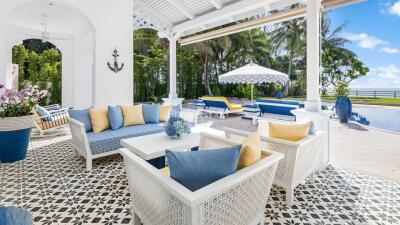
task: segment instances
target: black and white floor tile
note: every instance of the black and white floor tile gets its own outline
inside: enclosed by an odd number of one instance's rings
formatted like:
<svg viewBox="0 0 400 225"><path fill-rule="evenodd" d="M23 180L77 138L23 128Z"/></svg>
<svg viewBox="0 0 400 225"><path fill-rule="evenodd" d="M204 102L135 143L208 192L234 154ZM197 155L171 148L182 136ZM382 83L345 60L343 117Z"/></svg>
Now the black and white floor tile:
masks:
<svg viewBox="0 0 400 225"><path fill-rule="evenodd" d="M120 156L112 156L101 159L95 160L93 172L86 172L84 159L76 154L67 135L49 139L32 140L27 160L17 163L0 165L0 206L13 206L25 208L32 212L36 224L72 224L76 225L85 224L129 224L131 219L129 192L122 159ZM288 207L285 203L285 193L281 188L273 187L269 202L266 206L265 224L301 225L306 224L325 225L329 224L350 225L400 224L400 184L388 181L380 180L353 172L334 167L330 167L326 170L317 174L314 184L305 183L296 189L294 206Z"/></svg>

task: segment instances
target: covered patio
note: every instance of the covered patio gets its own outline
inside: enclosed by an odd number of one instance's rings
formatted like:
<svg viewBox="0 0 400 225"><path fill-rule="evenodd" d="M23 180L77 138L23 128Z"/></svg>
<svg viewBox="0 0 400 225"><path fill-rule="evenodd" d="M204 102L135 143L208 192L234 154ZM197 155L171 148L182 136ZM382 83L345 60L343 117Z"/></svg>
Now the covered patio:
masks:
<svg viewBox="0 0 400 225"><path fill-rule="evenodd" d="M265 224L398 224L400 220L400 185L394 181L397 175L375 178L371 167L358 171L350 166L353 162L341 156L338 147L343 152L346 146L357 147L345 137L353 131L331 134L332 130L337 131L345 128L336 122L332 128L330 118L333 112L322 110L320 92L320 24L322 11L357 3L363 0L170 0L96 1L96 5L90 0L61 0L41 2L37 0L9 0L0 11L0 82L12 89L13 78L11 72L10 48L26 38L20 31L28 29L35 34L40 34L40 28L35 27L43 7L55 8L55 26L65 25L65 20L76 18L75 25L66 31L53 31L69 39L58 43L66 57L64 61L66 77L63 81L63 106L76 108L97 107L121 104L133 104L133 42L132 31L143 28L157 29L159 36L169 40L169 93L164 102L171 105L181 105L185 108L190 108L177 93L177 45L187 45L300 17L307 17L307 96L304 109L292 110L298 121L311 120L321 135L321 144L316 158L314 183L310 183L311 177L304 178L294 191L294 204L288 204L286 190L273 184L262 219ZM12 164L0 164L0 206L11 206L25 208L33 214L35 224L139 224L132 210L132 192L128 183L127 164L119 154L93 160L93 169L85 172L86 160L77 153L75 141L71 141L75 133L31 140L26 160ZM222 138L226 127L252 132L258 129L249 122L234 116L224 120L200 117L196 128ZM119 61L126 65L117 73L109 69L106 63L113 60L112 52L116 49L119 53ZM381 139L398 137L372 131L359 140L367 142L376 135ZM158 191L149 186L148 198ZM36 18L35 22L25 24L29 17ZM381 146L392 149L396 144ZM387 173L387 167L381 167L382 173ZM57 12L66 16L61 18L56 17ZM342 141L340 145L333 146L338 140ZM215 224L214 220L204 224ZM148 210L158 212L149 206ZM30 8L34 13L28 14ZM393 151L394 156L399 155Z"/></svg>
<svg viewBox="0 0 400 225"><path fill-rule="evenodd" d="M43 139L32 139L27 160L11 165L0 164L0 206L15 206L24 208L32 212L36 224L131 224L132 216L130 209L131 202L123 159L118 155L112 156L94 161L94 169L90 172L85 172L85 161L77 155L71 141L71 137L67 135ZM375 178L373 174L365 171L359 172L347 167L354 164L354 160L348 163L342 161L334 156L342 157L342 151L351 151L351 146L338 151L333 157L334 166L328 166L327 170L317 172L314 184L304 183L295 189L295 203L291 206L287 206L285 200L285 192L281 187L273 186L268 202L265 208L265 224L391 224L396 225L400 220L399 213L400 187L398 183L385 177ZM223 127L228 127L250 131L256 129L248 122L235 117L224 120L217 119L200 121L200 126L222 133L216 129ZM332 121L334 130L333 138L335 142L335 148L346 147L347 143L338 143L337 141L345 142L351 139L342 137L341 133L336 133L339 123ZM383 132L374 131L370 134L364 134L365 139L380 135L382 139L386 137ZM373 144L372 140L364 144ZM344 135L350 135L347 131ZM384 147L390 148L390 144Z"/></svg>

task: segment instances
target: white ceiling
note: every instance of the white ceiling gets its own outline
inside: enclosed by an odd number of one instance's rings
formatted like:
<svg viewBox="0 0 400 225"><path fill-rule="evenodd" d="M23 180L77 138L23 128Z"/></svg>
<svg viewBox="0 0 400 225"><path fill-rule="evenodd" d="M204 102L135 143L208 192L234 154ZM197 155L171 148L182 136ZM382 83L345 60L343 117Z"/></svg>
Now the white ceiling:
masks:
<svg viewBox="0 0 400 225"><path fill-rule="evenodd" d="M33 0L25 3L10 11L7 17L8 18L7 23L13 26L34 30L43 31L44 29L43 23L44 21L43 15L44 13L48 15L47 22L47 28L48 32L53 33L72 35L86 30L91 27L91 26L87 19L83 16L77 11L73 9L60 4L54 3L54 5L49 5L49 1L37 0Z"/></svg>
<svg viewBox="0 0 400 225"><path fill-rule="evenodd" d="M296 3L304 2L304 0L134 0L134 14L145 14L151 22L159 25L162 27L168 27L172 34L180 37L219 26L242 19L269 12L273 10L279 10Z"/></svg>

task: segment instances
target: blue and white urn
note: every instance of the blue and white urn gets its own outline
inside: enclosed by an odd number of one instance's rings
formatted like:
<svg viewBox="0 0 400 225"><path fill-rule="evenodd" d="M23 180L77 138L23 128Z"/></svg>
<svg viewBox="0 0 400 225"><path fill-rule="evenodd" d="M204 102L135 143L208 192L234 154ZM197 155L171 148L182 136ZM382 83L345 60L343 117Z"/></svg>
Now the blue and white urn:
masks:
<svg viewBox="0 0 400 225"><path fill-rule="evenodd" d="M180 108L178 107L174 107L171 112L170 118L169 119L164 125L164 130L167 135L171 138L176 139L182 138L185 134L187 134L191 132L191 128L190 124L184 121L184 119L179 116L180 112Z"/></svg>

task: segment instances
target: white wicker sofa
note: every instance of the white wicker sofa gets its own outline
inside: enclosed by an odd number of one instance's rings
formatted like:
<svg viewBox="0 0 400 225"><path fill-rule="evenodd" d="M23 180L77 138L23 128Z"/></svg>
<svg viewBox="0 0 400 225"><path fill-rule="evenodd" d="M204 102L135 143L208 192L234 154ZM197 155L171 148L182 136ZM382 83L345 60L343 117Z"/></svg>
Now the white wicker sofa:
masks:
<svg viewBox="0 0 400 225"><path fill-rule="evenodd" d="M121 152L124 157L132 201L132 215L134 215L133 225L165 225L169 224L180 225L249 225L264 224L264 218L265 206L267 201L278 162L284 156L279 153L263 151L264 154L272 154L267 157L250 166L240 170L233 174L196 191L192 192L171 178L165 175L147 162L130 151L126 149L121 149ZM201 133L199 150L224 147L236 145L237 142L221 137L216 137L209 134Z"/></svg>
<svg viewBox="0 0 400 225"><path fill-rule="evenodd" d="M123 147L120 144L120 140L123 139L140 136L164 132L163 124L147 124L124 127L114 130L109 129L96 134L92 132L86 132L84 124L76 119L68 118L69 127L71 132L72 139L72 143L77 152L86 159L86 170L88 171L92 170L92 160L98 158L119 153L119 149ZM180 116L193 125L191 126L197 126L197 111L193 110L181 109Z"/></svg>
<svg viewBox="0 0 400 225"><path fill-rule="evenodd" d="M313 182L314 178L314 174L317 156L321 146L323 133L322 131L318 131L299 141L295 142L274 138L266 136L268 127L268 120L259 120L259 126L258 131L261 137L262 145L264 148L272 151L283 153L285 157L279 162L274 182L275 184L285 189L286 193L286 201L288 205L292 205L294 200L294 189L308 177L310 182ZM247 132L228 128L224 128L226 137L235 140L242 140L250 134ZM279 123L283 123L283 121L279 121ZM287 121L284 123L292 123Z"/></svg>

